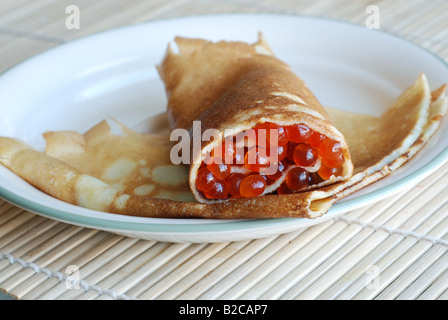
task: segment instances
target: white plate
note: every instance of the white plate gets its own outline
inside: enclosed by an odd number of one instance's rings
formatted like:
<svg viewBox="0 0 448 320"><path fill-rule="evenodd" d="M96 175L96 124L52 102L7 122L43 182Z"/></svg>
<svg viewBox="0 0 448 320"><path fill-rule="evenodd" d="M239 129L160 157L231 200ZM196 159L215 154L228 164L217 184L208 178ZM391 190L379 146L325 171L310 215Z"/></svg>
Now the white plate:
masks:
<svg viewBox="0 0 448 320"><path fill-rule="evenodd" d="M258 31L262 31L277 56L287 62L307 83L324 105L378 116L406 88L412 84L422 71L427 75L431 85L435 88L448 81L448 66L440 59L426 50L390 34L346 23L318 18L301 16L236 14L193 17L160 21L111 30L63 45L35 57L10 70L0 78L0 135L18 137L42 150L44 143L40 133L50 130L74 130L83 132L108 116L113 116L130 127L144 129L144 120L164 110L166 101L163 85L156 72L155 65L161 61L168 43L176 36L198 37L214 40L239 40L252 42L256 40ZM412 186L442 165L448 157L448 131L445 123L438 135L406 168L334 205L328 214L316 220L298 219L233 220L229 221L189 219L158 219L121 216L89 210L61 202L40 192L3 167L0 167L0 196L20 207L44 216L73 224L100 229L135 237L164 241L197 242L231 241L258 238L285 233L319 223L348 211L374 202Z"/></svg>

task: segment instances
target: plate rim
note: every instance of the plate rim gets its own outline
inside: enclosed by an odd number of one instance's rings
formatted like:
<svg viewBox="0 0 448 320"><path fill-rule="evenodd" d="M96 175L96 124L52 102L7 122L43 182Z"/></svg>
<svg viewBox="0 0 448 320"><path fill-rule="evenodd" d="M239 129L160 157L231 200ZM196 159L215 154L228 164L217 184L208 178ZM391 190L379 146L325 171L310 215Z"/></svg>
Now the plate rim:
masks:
<svg viewBox="0 0 448 320"><path fill-rule="evenodd" d="M6 201L33 213L64 222L102 229L110 229L120 232L141 232L155 234L201 234L223 232L239 232L247 230L257 230L277 226L293 225L293 222L302 221L307 218L289 218L238 220L225 220L215 219L207 220L211 223L199 224L159 223L155 221L141 222L142 217L136 217L128 216L129 221L122 221L112 218L116 215L112 213L99 212L105 215L104 218L81 215L59 209L35 202L0 186L0 197ZM67 46L75 45L79 42L87 41L92 38L99 37L122 30L136 28L162 22L216 18L247 17L256 18L269 17L285 17L314 20L321 20L334 23L345 24L355 28L365 28L361 25L354 22L328 17L307 15L298 13L217 13L153 19L149 21L108 29L62 43L30 57L7 69L0 74L0 78L20 67L35 60L53 51L60 50ZM309 223L299 227L306 227L338 216L350 210L367 205L366 203L379 201L398 192L428 176L444 164L448 159L448 146L436 156L416 171L388 185L352 199L337 203L323 216L315 219L306 219ZM386 30L381 29L373 31L403 42L429 54L448 68L448 63L437 54L418 44ZM161 219L163 218L147 218L151 219ZM191 219L202 221L204 219ZM87 209L85 210L97 212L93 210Z"/></svg>

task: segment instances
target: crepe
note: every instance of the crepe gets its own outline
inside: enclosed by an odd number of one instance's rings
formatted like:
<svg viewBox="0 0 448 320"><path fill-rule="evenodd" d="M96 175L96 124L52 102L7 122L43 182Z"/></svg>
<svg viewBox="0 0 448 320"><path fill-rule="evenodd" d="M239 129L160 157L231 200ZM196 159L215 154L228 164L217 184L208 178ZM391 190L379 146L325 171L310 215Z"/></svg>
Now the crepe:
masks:
<svg viewBox="0 0 448 320"><path fill-rule="evenodd" d="M332 123L326 111L303 81L283 62L276 58L260 33L258 42L252 45L246 43L222 41L216 43L200 39L193 39L177 37L172 45L168 49L166 56L158 68L160 76L164 82L168 97L167 107L170 126L172 130L181 128L189 131L191 135L195 135L194 122L200 123L200 131L195 134L201 145L192 156L190 170L190 187L198 202L209 203L224 201L231 195L220 197L208 196L206 186L201 191L199 177L201 165L205 167L207 157L230 137L235 137L251 129L276 127L284 128L290 137L289 128L300 126L339 144L344 159L333 168L340 168L340 172L325 178L320 177L303 188L293 191L302 191L323 186L348 179L352 174L353 167L348 146L343 135ZM281 175L276 175L259 195L270 194L277 190L287 178L288 171L295 167L306 168L305 174L317 172L325 158L315 154L316 161L305 165L306 161L292 161L282 164L289 168ZM306 147L307 155L317 151L319 147L311 148L307 138L301 139L288 140L287 148L293 150L299 143ZM259 174L265 177L270 176L261 172L257 166L250 166L246 164L242 169L253 168L242 172L248 175ZM241 166L223 161L229 168L230 172L241 172ZM233 183L230 177L218 173L216 178L226 184ZM217 132L213 139L201 139L206 132L211 129ZM245 152L250 155L250 148L246 148ZM287 185L292 189L292 183ZM178 49L173 49L174 44ZM261 127L266 124L270 126Z"/></svg>
<svg viewBox="0 0 448 320"><path fill-rule="evenodd" d="M150 133L138 133L115 121L103 121L84 134L68 131L48 132L44 134L47 144L45 151L39 151L19 140L7 137L0 137L0 163L41 191L62 201L94 210L124 215L161 218L193 218L240 219L294 217L299 218L316 218L325 214L335 202L389 175L400 168L420 151L437 131L448 108L445 85L431 93L426 76L422 73L413 85L406 89L380 118L327 108L325 117L331 120L334 126L344 137L350 151L350 158L353 165L353 175L346 179L326 186L291 194L268 194L252 198L238 198L202 204L194 196L190 188L188 165L173 165L170 158L170 152L175 144L165 129L169 120L173 126L173 109L170 116L163 114L154 119L153 128L163 128Z"/></svg>
<svg viewBox="0 0 448 320"><path fill-rule="evenodd" d="M19 140L6 137L0 137L0 163L8 168L37 188L59 200L90 209L125 215L166 218L185 218L189 217L222 219L233 218L318 217L326 213L333 203L373 183L397 170L420 150L439 128L442 118L447 113L448 101L445 95L445 85L431 95L426 79L422 74L413 86L406 90L393 106L380 118L328 109L336 125L345 131L355 165L355 173L350 179L321 189L295 194L262 196L252 199L232 199L225 202L209 204L199 203L194 200L188 185L188 168L180 165L165 171L166 166L172 166L168 154L173 145L168 134L140 134L118 123L121 133L113 133L109 122L103 121L83 135L75 132L49 132L44 135L47 141L46 152L41 152ZM363 149L363 141L368 142L373 130L389 139L387 132L379 130L390 121L401 118L408 114L416 115L404 130L398 130L402 137L385 149ZM349 134L359 120L370 123L377 129L370 129L366 126L359 126L355 134ZM157 117L163 128L164 117ZM112 175L113 167L122 169ZM366 157L364 152L369 152L372 157Z"/></svg>

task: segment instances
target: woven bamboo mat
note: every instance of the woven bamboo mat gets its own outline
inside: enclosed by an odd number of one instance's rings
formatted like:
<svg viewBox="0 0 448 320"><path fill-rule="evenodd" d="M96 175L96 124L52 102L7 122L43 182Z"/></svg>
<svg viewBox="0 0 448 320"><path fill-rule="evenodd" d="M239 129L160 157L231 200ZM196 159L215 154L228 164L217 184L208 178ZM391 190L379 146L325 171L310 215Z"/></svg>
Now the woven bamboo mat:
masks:
<svg viewBox="0 0 448 320"><path fill-rule="evenodd" d="M16 298L27 300L40 299L448 299L448 163L412 189L315 226L287 234L258 240L209 244L176 244L135 239L57 222L24 211L0 199L0 290ZM381 28L422 45L448 61L448 1L396 0L370 1L326 0L310 1L277 0L163 1L112 0L104 1L74 0L8 0L0 2L0 72L33 55L70 40L110 28L157 19L190 15L239 12L296 13L328 17L365 24L367 5L375 4L381 9ZM79 6L82 11L82 28L76 31L65 28L66 7L72 4ZM67 281L71 266L79 267L80 284L74 284Z"/></svg>

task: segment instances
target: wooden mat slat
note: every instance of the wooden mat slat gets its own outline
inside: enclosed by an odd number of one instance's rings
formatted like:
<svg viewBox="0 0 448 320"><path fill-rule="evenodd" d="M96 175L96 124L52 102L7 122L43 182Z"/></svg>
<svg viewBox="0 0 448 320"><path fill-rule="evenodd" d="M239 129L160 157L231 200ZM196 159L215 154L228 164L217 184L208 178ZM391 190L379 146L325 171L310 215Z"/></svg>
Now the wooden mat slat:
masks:
<svg viewBox="0 0 448 320"><path fill-rule="evenodd" d="M273 269L284 261L300 248L306 245L302 242L296 241L299 236L303 234L304 230L291 233L280 236L266 246L263 250L258 252L248 260L224 277L222 281L219 281L199 297L201 299L234 299L244 291L242 290L247 286L243 283L251 277L251 282L255 282L255 279L260 279L270 274ZM174 292L178 291L177 288L170 288L171 293L167 291L164 296L170 297L170 294L174 296ZM275 267L273 264L268 268L262 265L268 261L275 261ZM230 288L232 292L227 292ZM227 297L223 296L227 293Z"/></svg>
<svg viewBox="0 0 448 320"><path fill-rule="evenodd" d="M395 25L390 31L395 32L406 33L410 35L415 34L429 36L433 37L440 31L446 30L446 21L442 15L434 15L434 11L441 12L446 12L448 9L448 3L442 3L442 4L435 2L431 3L425 2L426 4L423 10L416 11L413 17L408 17L407 25Z"/></svg>
<svg viewBox="0 0 448 320"><path fill-rule="evenodd" d="M233 254L247 245L248 241L243 241L245 242L209 244L204 250L202 255L196 256L189 259L187 264L180 271L175 273L173 280L169 279L161 279L158 275L160 271L154 273L155 277L150 275L134 288L128 292L140 298L144 297L158 298L161 293L160 288L164 283L168 283L168 285L172 287L174 281L185 284L182 286L186 291L190 284L200 280L205 274L209 274L213 270L218 268L220 264ZM167 291L172 289L168 286ZM164 270L165 265L161 266ZM176 293L179 294L183 292L181 291ZM186 273L181 273L183 271Z"/></svg>
<svg viewBox="0 0 448 320"><path fill-rule="evenodd" d="M236 266L229 265L229 261L233 261L237 264L242 262L240 261L234 261L240 257L243 260L252 254L251 250L257 250L256 246L264 246L267 241L272 241L272 239L262 239L262 241L256 243L249 241L244 241L227 244L222 250L217 251L215 255L192 271L189 275L190 280L197 279L194 285L200 287L198 291L191 292L189 287L185 286L182 291L177 292L177 295L181 296L181 294L189 296L185 299L195 299L195 296L209 285L209 283L206 279L214 279L211 281L218 281L222 277L222 273L228 271L227 268L231 269ZM148 288L137 296L140 299L156 299L160 293L157 286Z"/></svg>
<svg viewBox="0 0 448 320"><path fill-rule="evenodd" d="M11 13L10 17L5 17L0 23L0 27L7 30L15 30L29 36L45 34L48 37L62 41L81 37L86 35L115 27L127 25L160 17L164 13L170 11L186 2L185 0L175 0L171 1L159 0L146 1L132 0L123 1L119 0L97 1L81 0L76 1L66 0L59 1L52 1L35 6L31 10L20 8ZM66 26L66 20L68 16L65 9L71 5L75 5L79 8L80 16L80 29L68 29Z"/></svg>
<svg viewBox="0 0 448 320"><path fill-rule="evenodd" d="M47 268L51 270L60 271L64 272L67 266L73 265L73 261L75 261L80 257L86 258L87 256L92 255L92 248L97 248L103 242L112 236L106 233L98 232L82 242L76 243L76 250L72 250L68 251L63 255L56 260L52 262L45 266ZM39 286L46 280L48 279L48 276L42 273L23 281L15 286L14 291L19 295L24 297L32 290L37 287L39 291L44 288Z"/></svg>
<svg viewBox="0 0 448 320"><path fill-rule="evenodd" d="M431 264L433 260L447 250L446 246L434 246L431 242L423 240L424 241L417 241L417 239L409 239L408 242L414 242L416 243L389 267L392 269L400 270L400 274L396 279L394 276L394 281L383 291L375 298L382 299L393 299L414 279L418 270L416 270L421 264L417 262L417 258L422 259L427 259L427 264ZM448 218L440 222L429 234L431 236L437 238L441 237L446 234L446 231L448 227ZM402 268L406 265L406 269ZM446 205L445 210L448 208Z"/></svg>
<svg viewBox="0 0 448 320"><path fill-rule="evenodd" d="M353 284L341 294L340 294L338 298L343 299L355 299L353 298L364 299L373 298L380 292L390 284L400 272L398 266L404 269L408 266L401 261L394 267L393 265L394 261L400 257L407 250L418 240L414 238L407 238L403 239L402 235L394 234L389 237L379 248L378 253L382 250L387 250L386 255L382 256L378 259L374 256L374 252L370 254L371 258L374 259L374 265L380 273L378 274L380 286L369 292L366 288L366 283L370 282L369 275L365 274L358 281ZM412 261L405 260L406 263L412 263Z"/></svg>
<svg viewBox="0 0 448 320"><path fill-rule="evenodd" d="M223 249L227 247L228 243L220 243L218 244L210 244L205 246L202 244L194 244L171 260L162 265L156 270L149 272L148 268L144 268L145 272L141 274L141 279L129 292L136 292L136 296L143 295L152 295L153 297L157 297L165 291L170 290L173 285L178 282L182 283L186 280L191 281L196 278L191 274L198 266L217 256ZM150 292L147 291L150 287Z"/></svg>
<svg viewBox="0 0 448 320"><path fill-rule="evenodd" d="M417 300L434 300L443 298L443 294L446 289L446 285L448 282L448 273L447 268L448 266L447 255L445 254L441 263L435 264L434 268L433 265L424 276L417 280L417 281L422 282L422 286L427 286L423 292L417 297ZM425 278L425 276L427 274L437 273L439 270L443 270L443 273L431 282L432 279ZM412 288L408 288L411 295L412 293ZM400 296L397 298L401 298Z"/></svg>
<svg viewBox="0 0 448 320"><path fill-rule="evenodd" d="M115 246L105 253L105 257L99 256L100 258L94 260L86 268L80 268L80 275L88 284L95 284L111 274L116 272L126 264L134 260L139 255L146 250L154 251L154 256L161 252L164 248L169 246L169 244L158 244L152 241L135 241L135 239L130 239L124 238ZM54 298L61 299L73 299L84 293L83 290L67 290L66 285L62 285L57 289L60 289L59 294ZM85 269L87 269L87 276Z"/></svg>
<svg viewBox="0 0 448 320"><path fill-rule="evenodd" d="M402 300L413 300L418 298L427 288L428 284L433 283L448 266L448 256L447 254L448 248L442 245L435 245L429 250L401 276L396 280L391 288L395 286L395 290L400 292L399 294L395 294L394 298ZM385 290L382 294L387 294ZM388 290L393 290L388 288Z"/></svg>
<svg viewBox="0 0 448 320"><path fill-rule="evenodd" d="M184 277L188 277L190 272L198 265L207 260L226 245L225 243L215 245L199 244L193 244L189 246L155 270L150 267L150 259L143 257L138 261L132 262L122 269L121 273L111 275L104 281L99 284L103 287L107 287L118 293L123 293L127 292L131 289L138 290L136 286L146 288L151 287L156 291L158 290L153 288L158 287L167 290L167 288L163 288L164 282L172 283L177 282ZM78 298L82 299L95 296L91 293L86 293ZM130 278L128 275L132 275Z"/></svg>
<svg viewBox="0 0 448 320"><path fill-rule="evenodd" d="M189 255L187 249L192 245L186 244L175 244L167 245L163 243L160 243L155 246L138 257L127 265L126 271L123 271L122 275L126 277L125 286L126 289L120 288L115 288L116 293L122 293L119 291L127 290L127 287L132 287L132 284L137 284L142 281L141 277L151 274L151 275L161 269L164 271L163 267L167 261L170 261L185 250L187 250L187 256ZM109 288L112 281L122 279L119 273L108 278L103 281L99 282L100 286ZM83 300L87 297L92 296L92 293L88 293L78 297ZM130 273L126 273L131 270L134 270L138 274ZM169 276L169 274L163 274L163 276Z"/></svg>
<svg viewBox="0 0 448 320"><path fill-rule="evenodd" d="M26 253L48 241L53 238L55 234L58 235L62 231L69 229L69 226L64 224L58 223L56 225L50 224L46 225L51 227L51 232L45 232L48 231L45 227L41 229L40 228L36 229L39 231L34 234L29 235L20 241L13 241L1 248L3 254L5 252L9 253L15 257L20 257L23 259L27 259ZM6 261L0 261L0 271L10 264ZM33 228L39 227L41 224L34 224Z"/></svg>
<svg viewBox="0 0 448 320"><path fill-rule="evenodd" d="M380 286L375 290L370 290L364 287L352 298L357 299L373 299L389 285L417 259L429 245L429 244L419 241L415 238L410 237L406 237L383 258L375 264L381 271L380 278ZM430 225L425 225L426 229L433 227ZM393 235L393 237L402 237L399 235ZM417 230L424 234L423 230ZM436 234L435 237L440 236Z"/></svg>
<svg viewBox="0 0 448 320"><path fill-rule="evenodd" d="M328 290L321 294L319 298L324 299L336 298L340 294L341 294L340 298L349 298L352 293L364 287L368 280L366 272L373 266L377 265L379 259L388 252L401 241L401 237L391 237L389 236L379 244L379 246L372 250L365 258L358 260L356 267L348 272L337 280ZM421 214L417 214L412 216L400 227L400 230L412 230L421 223L422 219L427 218L427 216ZM358 279L356 275L363 275L365 276ZM380 232L381 236L386 236L385 232ZM359 272L364 269L364 272Z"/></svg>
<svg viewBox="0 0 448 320"><path fill-rule="evenodd" d="M440 3L433 2L429 2L421 0L411 2L407 3L403 1L396 6L392 12L385 12L385 10L381 10L381 6L379 6L380 10L381 18L381 22L384 22L386 25L388 30L392 32L399 30L405 32L410 23L411 25L418 24L420 19L422 19L426 14L431 13L439 7ZM386 24L390 21L391 25Z"/></svg>
<svg viewBox="0 0 448 320"><path fill-rule="evenodd" d="M101 232L92 237L89 242L85 242L80 246L77 247L76 254L72 256L69 252L63 263L61 258L57 261L58 265L54 264L47 267L53 270L59 270L63 275L68 267L72 265L80 268L100 255L107 250L121 239L121 237L111 234ZM34 300L44 295L61 282L56 278L48 278L46 275L40 274L39 277L34 277L32 281L30 278L29 284L25 286L24 290L21 294L25 300ZM87 248L82 252L77 252L81 250L81 246ZM18 292L18 288L16 288L14 292ZM100 240L95 241L95 237Z"/></svg>
<svg viewBox="0 0 448 320"><path fill-rule="evenodd" d="M352 245L347 245L344 249L348 252L337 252L321 266L308 278L296 284L294 288L289 291L285 296L285 298L305 299L313 299L318 297L320 293L333 285L335 281L355 267L359 267L358 262L368 255L371 252L389 236L385 231L370 231L371 235L367 238L364 238L362 242L357 239L354 241ZM367 234L368 229L364 229L363 232ZM325 271L331 269L331 273ZM318 269L322 273L318 275ZM407 218L404 214L402 218ZM344 256L341 260L340 256ZM334 265L332 260L335 260Z"/></svg>
<svg viewBox="0 0 448 320"><path fill-rule="evenodd" d="M291 279L284 279L283 282L285 283L279 283L278 286L285 288L286 283L292 283L301 278L299 277L305 276L304 267L302 266L297 269L297 274L292 274L291 276L287 276ZM344 232L346 236L357 234L355 233L362 229L356 225L351 225L342 231L336 230L337 234ZM351 213L352 217L356 217L363 214L368 217L373 218L373 214L365 212L361 209ZM290 274L294 272L294 270L278 270L274 272L277 274ZM261 283L252 291L257 292L263 287L267 287L267 283ZM317 250L314 254L315 254L315 259L319 259L319 256L323 256L324 259L326 255L320 254ZM376 210L372 210L373 213L378 214L382 211L378 207ZM382 201L381 205L384 205L384 209L387 208L386 201ZM338 250L337 246L331 246L330 250ZM342 227L346 226L343 222L339 222L342 226ZM317 261L315 264L317 265L321 263L321 261ZM324 231L326 235L330 234L328 231ZM272 291L279 292L275 289L272 289ZM274 298L271 296L266 296L269 298ZM310 260L308 257L308 264ZM309 269L314 270L312 267ZM362 219L366 221L366 218ZM334 241L338 243L338 240Z"/></svg>
<svg viewBox="0 0 448 320"><path fill-rule="evenodd" d="M4 216L4 221L5 222L0 225L0 235L5 234L11 230L12 230L18 227L23 223L33 218L33 214L29 213L25 213L20 209L16 207L12 207L8 206L6 210L2 213L2 216Z"/></svg>
<svg viewBox="0 0 448 320"><path fill-rule="evenodd" d="M4 227L3 228L3 229L8 231L9 227L8 225L2 226L9 222L15 223L12 220L16 218L23 210L21 210L8 203L4 202L0 207L0 215L1 213L0 220L0 228ZM3 230L1 229L0 229L0 233L1 235Z"/></svg>
<svg viewBox="0 0 448 320"><path fill-rule="evenodd" d="M91 236L98 231L88 229L72 228L68 228L56 236L58 237L54 237L53 242L46 243L34 248L25 254L23 260L28 261L32 261L41 267L45 267L52 262L60 257L67 252L73 249L78 243ZM2 280L2 287L7 290L11 290L24 281L35 274L34 270L30 269L24 269L18 265L12 265L8 267L8 272L2 274L1 282Z"/></svg>
<svg viewBox="0 0 448 320"><path fill-rule="evenodd" d="M353 255L357 258L362 258L364 253L368 252L374 248L375 242L366 240L370 233L369 231L358 226L352 225L340 232L333 241L314 254L304 265L311 265L307 268L310 272L302 273L303 265L295 268L288 277L291 281L290 285L294 284L278 298L287 299L294 299L301 291L306 289L306 294L304 299L314 299L316 294L316 289L310 285L317 279L319 280L315 286L320 290L328 287L328 283L344 274L345 270L349 270L358 260L352 258ZM343 257L350 252L352 248L357 246L361 242L363 250L356 250L352 255L343 260L347 263L343 267L348 269L338 268L336 263ZM344 227L344 222L338 222ZM344 246L337 246L342 243ZM327 272L331 269L331 273Z"/></svg>
<svg viewBox="0 0 448 320"><path fill-rule="evenodd" d="M394 252L389 256L392 260L388 259L388 256L384 257L385 254L389 254L404 238L401 234L395 234L389 235L388 232L380 230L378 234L385 236L387 236L387 239L383 240L376 249L371 252L367 257L359 261L357 268L364 268L363 270L368 271L371 266L375 266L381 274L383 269L387 267L394 258ZM360 290L364 289L369 280L369 274L365 272L361 273L357 270L353 270L355 274L362 275L357 280L354 276L354 274L348 273L343 277L340 278L340 283L344 286L343 290L337 297L340 299L346 299L353 298ZM411 231L419 225L425 219L431 218L435 215L429 215L425 209L426 214L419 213L410 217L417 220L414 227L409 226ZM415 229L421 234L425 234L426 229L420 229ZM436 213L443 217L443 210L438 209ZM328 293L322 297L329 298ZM342 289L336 287L336 292Z"/></svg>
<svg viewBox="0 0 448 320"><path fill-rule="evenodd" d="M253 298L268 299L276 299L281 298L285 291L287 290L302 277L312 272L316 267L322 263L336 250L345 244L348 240L338 235L346 229L346 225L342 222L332 222L332 225L286 261L272 273L278 274L278 279L273 279L273 282L268 278L263 279L254 287L243 295L244 297L250 294Z"/></svg>
<svg viewBox="0 0 448 320"><path fill-rule="evenodd" d="M77 261L73 263L79 268L79 276L84 279L95 272L98 272L104 275L101 271L104 264L110 263L110 261L119 256L131 248L138 240L129 238L118 237L113 240L110 247L105 248L105 251L95 256L94 259L83 264ZM81 295L84 291L80 289L68 289L64 282L54 282L54 279L47 279L51 282L47 284L50 288L45 292L39 292L35 294L35 299L51 299L60 297L62 294L73 291Z"/></svg>
<svg viewBox="0 0 448 320"><path fill-rule="evenodd" d="M35 5L40 5L34 0L17 0L15 1L4 1L0 7L0 27L2 26L2 22L7 18L11 20L15 19L14 13L17 9L28 10L32 10L32 7L33 9Z"/></svg>
<svg viewBox="0 0 448 320"><path fill-rule="evenodd" d="M387 203L395 206L395 210L390 210L386 212L386 215L380 215L378 219L377 217L375 222L379 225L386 222L388 218L388 216L392 215L400 209L402 202L406 203L415 197L411 194L407 194L403 201L398 201L395 197L392 199L387 199L381 202L377 205L372 206L361 218L363 221L368 222L382 211L378 210L380 206L383 206L383 212L387 207ZM281 283L278 284L279 287L285 288L285 286L292 283L304 275L303 268L301 268L296 270L296 272L289 270L281 273L288 274L288 276L283 279ZM367 230L363 229L358 226L351 225L349 228L350 229L354 228L356 230L362 229L361 231L365 233L369 233L374 232ZM273 287L272 290L278 294L278 290ZM334 249L335 255L337 256L339 252ZM321 260L315 263L316 265L321 263ZM311 260L308 257L307 261L309 264ZM270 296L266 296L266 298L275 298ZM347 248L351 248L353 246L346 246ZM352 215L354 213L350 213L348 216ZM425 181L429 182L430 178ZM315 259L318 259L318 254ZM354 259L357 261L359 259Z"/></svg>
<svg viewBox="0 0 448 320"><path fill-rule="evenodd" d="M18 64L26 59L31 57L43 51L51 48L55 46L56 44L52 42L45 41L41 39L33 39L20 37L15 33L10 34L6 34L0 31L0 73L5 71L10 68Z"/></svg>
<svg viewBox="0 0 448 320"><path fill-rule="evenodd" d="M443 294L441 294L438 298L438 300L448 300L448 289L446 290L445 290Z"/></svg>
<svg viewBox="0 0 448 320"><path fill-rule="evenodd" d="M59 223L56 221L47 219L37 216L36 216L23 223L18 227L3 235L0 239L1 246L0 248L0 252L11 252L23 244L22 238L27 237L25 238L34 239L35 244L39 243L36 237L49 231L53 232L57 231L57 227L65 227L64 225Z"/></svg>
<svg viewBox="0 0 448 320"><path fill-rule="evenodd" d="M314 239L310 235L304 234L295 239L283 250L279 250L274 259L269 259L257 269L262 270L269 270L270 273L268 278L266 278L267 274L258 275L259 282L252 288L245 288L244 292L240 292L241 296L237 298L254 298L263 292L267 286L267 281L272 280L271 284L277 282L270 276L278 275L281 277L292 272L292 269L296 268L299 263L304 260L311 262L312 259L310 257L314 255L325 245L332 247L332 242L338 243L337 235L345 231L346 224L340 222L330 221L328 225L323 224L321 229L319 226L311 228L312 231L318 231ZM234 289L232 286L232 291L223 295L222 298L235 298L238 296L232 296L232 292L238 292L242 286L238 283ZM357 211L358 214L362 214L366 210L364 208ZM306 269L303 265L300 271L304 274ZM252 284L254 284L254 279L250 277ZM312 239L314 242L309 243ZM235 276L238 274L235 271Z"/></svg>

